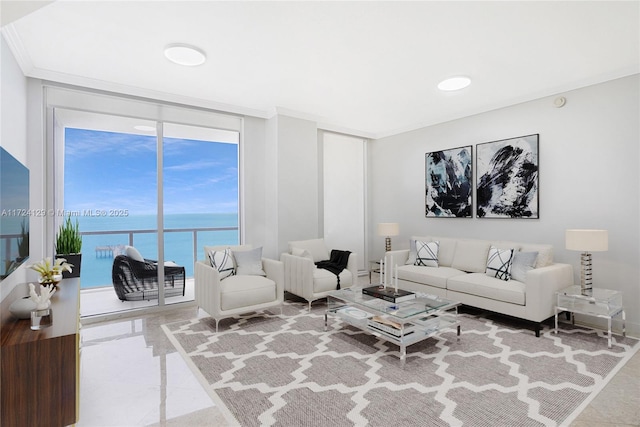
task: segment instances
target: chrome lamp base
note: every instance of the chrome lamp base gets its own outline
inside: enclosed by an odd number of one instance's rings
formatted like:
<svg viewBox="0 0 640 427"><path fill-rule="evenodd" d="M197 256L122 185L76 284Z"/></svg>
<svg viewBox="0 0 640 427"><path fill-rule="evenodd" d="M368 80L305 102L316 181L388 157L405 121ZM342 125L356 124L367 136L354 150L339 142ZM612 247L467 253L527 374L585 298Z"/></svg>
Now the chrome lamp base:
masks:
<svg viewBox="0 0 640 427"><path fill-rule="evenodd" d="M581 291L582 295L588 296L592 296L592 257L591 253L587 252L583 252L581 255L581 266L580 279Z"/></svg>

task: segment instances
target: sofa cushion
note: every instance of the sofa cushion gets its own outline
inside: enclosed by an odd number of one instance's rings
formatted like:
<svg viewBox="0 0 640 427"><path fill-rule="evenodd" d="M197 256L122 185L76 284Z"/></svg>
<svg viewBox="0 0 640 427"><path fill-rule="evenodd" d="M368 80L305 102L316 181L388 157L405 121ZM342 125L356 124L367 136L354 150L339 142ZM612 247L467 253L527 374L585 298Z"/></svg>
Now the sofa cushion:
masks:
<svg viewBox="0 0 640 427"><path fill-rule="evenodd" d="M509 241L493 241L495 242L491 242L491 245L497 248L502 249L514 249L514 251L519 251L523 245L520 243Z"/></svg>
<svg viewBox="0 0 640 427"><path fill-rule="evenodd" d="M455 252L457 243L456 239L438 237L434 237L433 240L439 241L439 245L438 260L439 266L452 267Z"/></svg>
<svg viewBox="0 0 640 427"><path fill-rule="evenodd" d="M298 248L306 250L310 253L312 257L314 262L317 262L325 260L329 260L329 252L326 246L323 237L318 239L314 239L299 241L293 241L289 242L289 253L292 253L293 248Z"/></svg>
<svg viewBox="0 0 640 427"><path fill-rule="evenodd" d="M491 277L494 277L506 281L510 280L511 276L511 269L514 250L512 249L501 249L491 246L488 255L486 269L486 274Z"/></svg>
<svg viewBox="0 0 640 427"><path fill-rule="evenodd" d="M415 241L416 249L416 260L414 264L418 266L438 267L438 256L439 242L435 241L427 242L419 241Z"/></svg>
<svg viewBox="0 0 640 427"><path fill-rule="evenodd" d="M254 249L238 251L233 250L232 252L236 267L235 274L238 275L252 275L267 276L262 266L262 246Z"/></svg>
<svg viewBox="0 0 640 427"><path fill-rule="evenodd" d="M232 276L221 282L220 287L220 302L222 310L228 310L276 301L276 284L273 280L260 276Z"/></svg>
<svg viewBox="0 0 640 427"><path fill-rule="evenodd" d="M226 249L222 250L212 250L208 252L209 261L212 267L218 270L220 281L228 277L233 275L235 273L235 269L232 252L230 249Z"/></svg>
<svg viewBox="0 0 640 427"><path fill-rule="evenodd" d="M518 281L512 280L507 282L499 279L490 277L483 273L472 273L464 275L460 275L449 278L447 282L447 290L469 294L514 304L525 305L525 285Z"/></svg>
<svg viewBox="0 0 640 427"><path fill-rule="evenodd" d="M313 271L313 291L316 293L325 292L337 289L337 278L335 274L325 269L317 268ZM341 288L346 288L352 286L353 282L351 272L346 269L339 274Z"/></svg>
<svg viewBox="0 0 640 427"><path fill-rule="evenodd" d="M521 248L521 252L538 252L535 268L540 268L548 266L553 264L553 246L544 244L523 244Z"/></svg>
<svg viewBox="0 0 640 427"><path fill-rule="evenodd" d="M454 276L463 275L467 273L448 267L424 267L412 265L398 266L398 279L432 286L446 289L447 279Z"/></svg>
<svg viewBox="0 0 640 427"><path fill-rule="evenodd" d="M488 241L478 240L457 240L453 261L451 267L462 271L478 273L484 273L486 270L486 265L490 244Z"/></svg>
<svg viewBox="0 0 640 427"><path fill-rule="evenodd" d="M514 253L511 269L511 275L512 279L522 282L526 282L526 273L535 267L536 262L538 254L537 252L524 252L518 251Z"/></svg>

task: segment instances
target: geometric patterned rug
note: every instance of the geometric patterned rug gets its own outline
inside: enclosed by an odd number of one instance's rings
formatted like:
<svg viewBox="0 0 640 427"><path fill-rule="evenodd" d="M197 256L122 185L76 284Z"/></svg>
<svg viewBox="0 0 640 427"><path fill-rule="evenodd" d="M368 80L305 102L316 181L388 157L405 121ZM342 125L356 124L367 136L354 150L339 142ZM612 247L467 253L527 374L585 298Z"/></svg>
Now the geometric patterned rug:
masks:
<svg viewBox="0 0 640 427"><path fill-rule="evenodd" d="M330 317L329 331L324 331L324 305L317 304L308 312L306 303L285 302L282 316L269 313L255 313L221 321L218 334L212 318L194 319L163 325L164 331L212 396L227 414L231 424L246 426L507 426L549 426L568 425L639 347L638 340L614 335L612 349L607 348L606 334L563 323L557 335L546 325L537 339L529 325L498 316L460 313L461 335L458 341L454 329L408 347L405 367L401 368L398 347Z"/></svg>

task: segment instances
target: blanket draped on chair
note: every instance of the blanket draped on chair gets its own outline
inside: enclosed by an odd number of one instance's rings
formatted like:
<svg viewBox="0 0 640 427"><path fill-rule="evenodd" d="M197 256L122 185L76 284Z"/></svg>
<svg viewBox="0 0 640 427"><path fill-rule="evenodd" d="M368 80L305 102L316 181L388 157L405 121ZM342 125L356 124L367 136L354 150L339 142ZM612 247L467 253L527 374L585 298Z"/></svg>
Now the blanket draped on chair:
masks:
<svg viewBox="0 0 640 427"><path fill-rule="evenodd" d="M340 291L340 278L339 274L347 267L350 251L346 251L333 249L331 250L330 259L321 261L315 263L318 268L325 269L335 274L337 278L337 285L336 289Z"/></svg>

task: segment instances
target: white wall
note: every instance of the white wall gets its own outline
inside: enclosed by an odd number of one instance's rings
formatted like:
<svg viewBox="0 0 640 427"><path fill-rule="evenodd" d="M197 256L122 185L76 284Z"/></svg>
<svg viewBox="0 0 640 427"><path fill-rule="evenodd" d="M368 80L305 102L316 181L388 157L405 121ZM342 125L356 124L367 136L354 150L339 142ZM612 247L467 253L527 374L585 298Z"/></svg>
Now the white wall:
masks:
<svg viewBox="0 0 640 427"><path fill-rule="evenodd" d="M277 115L277 181L278 249L279 253L286 251L288 241L321 237L319 233L319 163L317 133L317 123L283 115Z"/></svg>
<svg viewBox="0 0 640 427"><path fill-rule="evenodd" d="M569 228L601 228L609 230L609 251L593 254L594 286L621 290L624 296L628 327L635 336L640 336L640 292L639 243L640 145L639 74L561 94L568 100L564 108L555 108L550 97L374 141L369 149L370 217L370 251L374 258L381 256L383 244L373 228L377 222L399 222L401 235L393 239L393 248L407 248L410 235L434 235L459 237L500 239L554 244L555 261L572 264L579 282L579 253L564 250L564 231ZM539 193L540 219L489 219L425 218L425 153L436 150L473 145L480 143L520 136L540 133L539 150L540 183Z"/></svg>
<svg viewBox="0 0 640 427"><path fill-rule="evenodd" d="M263 256L273 258L276 254L276 246L269 234L268 219L268 206L272 205L271 201L270 187L266 176L272 167L272 162L265 160L269 153L266 137L267 122L263 119L246 117L243 122L241 163L241 181L243 196L241 200L244 218L242 226L244 243L252 244L254 247L263 246Z"/></svg>
<svg viewBox="0 0 640 427"><path fill-rule="evenodd" d="M2 147L14 156L18 160L29 167L27 148L27 82L4 39L0 36L0 143ZM24 263L20 268L0 283L0 300L4 298L16 285L26 280L26 267ZM30 259L27 264L33 259L33 254Z"/></svg>

